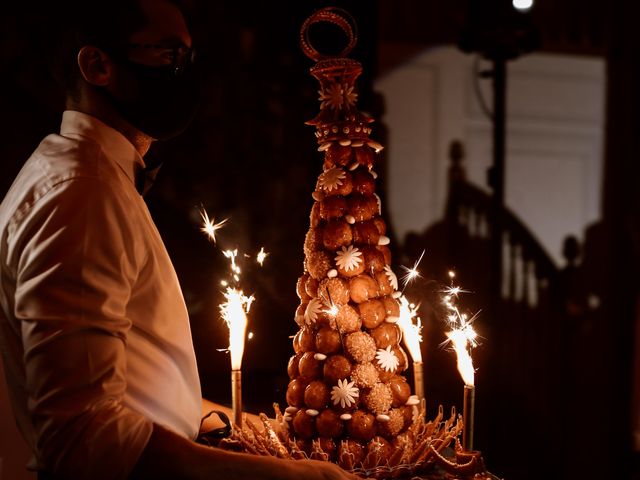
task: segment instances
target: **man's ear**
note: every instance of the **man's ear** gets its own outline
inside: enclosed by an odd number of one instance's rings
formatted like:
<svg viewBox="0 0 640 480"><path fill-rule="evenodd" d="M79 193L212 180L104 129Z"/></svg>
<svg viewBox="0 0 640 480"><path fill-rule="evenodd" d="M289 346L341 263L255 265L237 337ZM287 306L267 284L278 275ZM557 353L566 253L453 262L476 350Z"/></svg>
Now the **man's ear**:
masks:
<svg viewBox="0 0 640 480"><path fill-rule="evenodd" d="M77 57L77 60L80 72L85 81L96 86L104 86L108 84L111 78L112 72L112 63L109 57L103 51L96 47L91 45L85 45L80 50Z"/></svg>

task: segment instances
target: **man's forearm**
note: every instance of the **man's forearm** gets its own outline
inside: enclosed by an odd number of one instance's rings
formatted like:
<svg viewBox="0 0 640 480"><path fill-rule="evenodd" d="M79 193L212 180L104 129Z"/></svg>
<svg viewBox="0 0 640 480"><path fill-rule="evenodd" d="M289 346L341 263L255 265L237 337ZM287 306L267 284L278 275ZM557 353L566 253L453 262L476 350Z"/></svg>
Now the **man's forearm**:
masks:
<svg viewBox="0 0 640 480"><path fill-rule="evenodd" d="M329 462L283 460L272 457L252 455L232 452L200 445L182 437L158 425L154 425L154 430L147 445L130 476L131 480L155 480L168 477L173 480L253 480L257 479L266 480L357 480L356 476L347 473Z"/></svg>

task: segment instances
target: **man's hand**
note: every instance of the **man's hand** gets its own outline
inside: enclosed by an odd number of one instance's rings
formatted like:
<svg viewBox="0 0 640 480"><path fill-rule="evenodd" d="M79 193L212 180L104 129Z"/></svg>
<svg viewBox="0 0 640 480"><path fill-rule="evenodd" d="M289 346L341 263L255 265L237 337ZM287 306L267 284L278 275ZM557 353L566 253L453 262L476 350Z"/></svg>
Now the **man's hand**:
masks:
<svg viewBox="0 0 640 480"><path fill-rule="evenodd" d="M203 398L202 401L202 418L208 417L202 422L199 434L203 434L225 426L218 416L214 414L207 417L208 414L213 411L221 411L226 414L229 419L233 418L232 409ZM251 422L261 430L262 430L262 423L258 415L250 413L244 413L246 419Z"/></svg>
<svg viewBox="0 0 640 480"><path fill-rule="evenodd" d="M312 460L292 460L291 463L294 468L293 476L292 479L317 480L362 480L361 478L342 469L335 464L329 462Z"/></svg>

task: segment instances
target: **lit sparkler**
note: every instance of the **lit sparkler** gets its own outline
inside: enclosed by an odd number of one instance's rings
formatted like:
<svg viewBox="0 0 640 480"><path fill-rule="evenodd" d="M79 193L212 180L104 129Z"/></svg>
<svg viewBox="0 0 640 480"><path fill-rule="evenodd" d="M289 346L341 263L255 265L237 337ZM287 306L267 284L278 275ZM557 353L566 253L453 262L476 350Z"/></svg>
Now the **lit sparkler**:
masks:
<svg viewBox="0 0 640 480"><path fill-rule="evenodd" d="M421 350L422 334L421 335L422 326L420 318L417 315L418 307L408 301L405 296L400 296L400 312L398 324L402 332L403 341L413 360L414 374L414 391L423 404L424 402L424 385L423 366Z"/></svg>
<svg viewBox="0 0 640 480"><path fill-rule="evenodd" d="M247 326L248 322L247 315L254 300L253 296L246 296L242 290L227 285L224 295L227 302L220 305L220 312L229 329L229 349L231 360L232 398L232 408L235 425L242 426L242 398L241 375L241 367L244 350ZM224 252L225 257L230 258L232 275L235 281L239 282L240 269L236 263L237 250L232 251L228 250Z"/></svg>
<svg viewBox="0 0 640 480"><path fill-rule="evenodd" d="M473 451L473 441L475 398L475 372L470 351L477 345L477 334L473 328L472 323L476 318L477 314L470 319L465 314L461 313L455 302L459 294L465 291L453 284L445 290L443 301L449 311L447 318L452 330L446 333L447 337L457 355L457 367L464 383L463 410L463 450L468 451ZM449 275L452 280L456 275L450 270Z"/></svg>
<svg viewBox="0 0 640 480"><path fill-rule="evenodd" d="M241 269L237 262L238 250L224 250L223 254L230 262L230 278L223 279L220 283L225 289L224 296L226 301L219 306L221 315L229 330L229 348L231 363L232 405L234 422L237 426L242 426L242 401L241 368L244 351L248 320L247 315L255 298L251 295L247 297L239 286L240 281ZM203 208L200 213L203 221L201 229L215 244L216 240L215 234L227 221L226 219L218 223L209 217ZM267 255L263 248L258 255L258 261L261 265ZM249 339L254 335L249 332Z"/></svg>

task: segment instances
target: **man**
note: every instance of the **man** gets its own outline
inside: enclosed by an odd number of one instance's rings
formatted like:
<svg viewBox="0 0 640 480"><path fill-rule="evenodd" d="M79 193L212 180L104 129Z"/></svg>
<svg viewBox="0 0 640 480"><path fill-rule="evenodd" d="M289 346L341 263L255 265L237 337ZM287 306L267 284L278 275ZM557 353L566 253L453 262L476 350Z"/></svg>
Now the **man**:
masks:
<svg viewBox="0 0 640 480"><path fill-rule="evenodd" d="M85 2L93 16L81 12L77 17L86 23L75 25L70 61L61 71L67 83L67 110L63 115L60 134L47 136L22 168L0 208L0 338L6 375L17 423L34 454L32 467L38 470L40 479L121 479L125 478L246 479L346 479L355 477L326 462L304 461L295 462L228 452L196 444L203 406L186 309L173 267L137 188L144 185L144 156L153 141L175 135L187 126L197 100L191 69L191 38L180 9L169 0L113 0Z"/></svg>

